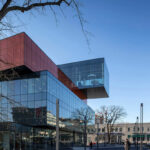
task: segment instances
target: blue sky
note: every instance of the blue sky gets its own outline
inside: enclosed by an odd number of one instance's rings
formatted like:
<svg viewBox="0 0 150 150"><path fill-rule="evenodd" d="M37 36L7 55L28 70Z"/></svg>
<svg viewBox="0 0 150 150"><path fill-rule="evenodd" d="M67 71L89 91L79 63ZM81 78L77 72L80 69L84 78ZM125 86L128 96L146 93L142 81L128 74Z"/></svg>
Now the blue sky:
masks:
<svg viewBox="0 0 150 150"><path fill-rule="evenodd" d="M103 99L94 99L88 100L88 104L94 109L98 109L102 105L119 105L125 108L128 115L124 121L127 122L135 122L136 118L139 114L140 106L140 102L144 103L144 122L150 122L150 68L150 4L150 0L83 0L81 9L84 16L87 21L85 25L86 30L87 30L93 34L89 37L91 50L89 50L82 32L79 21L72 10L67 8L64 12L65 17L61 14L59 9L57 9L57 15L58 21L57 24L52 13L45 12L45 15L40 15L30 16L28 13L21 16L25 26L17 31L25 31L56 64L61 64L76 61L96 58L101 57L105 57L110 75L110 97Z"/></svg>

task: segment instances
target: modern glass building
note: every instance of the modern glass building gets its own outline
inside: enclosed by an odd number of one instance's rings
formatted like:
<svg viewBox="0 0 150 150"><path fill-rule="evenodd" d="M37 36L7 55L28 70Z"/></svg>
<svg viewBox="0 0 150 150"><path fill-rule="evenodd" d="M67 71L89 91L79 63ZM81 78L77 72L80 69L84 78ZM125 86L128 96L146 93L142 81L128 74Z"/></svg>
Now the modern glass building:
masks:
<svg viewBox="0 0 150 150"><path fill-rule="evenodd" d="M59 69L37 45L24 33L20 33L20 34L4 39L0 41L0 149L13 150L20 150L18 149L30 150L34 149L39 150L48 149L50 150L55 149L56 129L56 100L59 99L59 108L60 112L59 117L60 141L61 148L70 146L79 145L83 145L83 135L82 124L83 120L81 120L74 115L77 110L87 110L93 118L90 123L94 123L94 119L95 113L85 102L89 96L85 91L82 90L86 87L79 86L79 81L75 82L63 69ZM102 76L97 76L100 83L100 85L104 86L104 81L99 80ZM84 84L92 89L91 85L87 82L88 83ZM96 84L92 87L94 88L99 85L93 81ZM73 68L74 72L77 73ZM107 76L106 80L109 78ZM104 73L103 78L104 80Z"/></svg>
<svg viewBox="0 0 150 150"><path fill-rule="evenodd" d="M72 81L87 97L88 98L101 98L108 97L109 93L109 75L108 71L104 58L99 58L95 59L89 60L84 61L76 62L60 65L57 66L72 80Z"/></svg>

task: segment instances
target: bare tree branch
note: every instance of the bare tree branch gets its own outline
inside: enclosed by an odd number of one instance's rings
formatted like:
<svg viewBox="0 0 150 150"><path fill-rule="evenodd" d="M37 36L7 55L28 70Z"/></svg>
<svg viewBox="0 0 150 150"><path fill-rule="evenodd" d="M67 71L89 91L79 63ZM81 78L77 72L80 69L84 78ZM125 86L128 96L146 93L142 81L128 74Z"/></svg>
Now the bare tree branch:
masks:
<svg viewBox="0 0 150 150"><path fill-rule="evenodd" d="M114 124L122 119L127 115L125 111L122 107L113 105L114 106L108 106L110 107L104 106L103 105L100 109L100 110L97 111L100 115L101 113L104 118L104 124L106 124L107 131L105 132L107 132L108 142L110 143L112 135L111 137L111 133L113 132L114 128Z"/></svg>
<svg viewBox="0 0 150 150"><path fill-rule="evenodd" d="M82 130L84 134L84 144L86 147L87 139L87 132L89 125L93 119L94 117L93 113L91 113L91 111L87 108L79 108L81 109L76 109L72 114L73 119L76 121L76 126L77 124L78 128L82 129Z"/></svg>
<svg viewBox="0 0 150 150"><path fill-rule="evenodd" d="M68 2L67 0L62 0L47 2L45 2L41 3L43 2L33 3L32 4L28 3L27 6L16 6L18 5L14 6L10 6L9 8L9 6L12 0L7 0L7 1L0 11L0 21L6 16L8 12L17 11L19 11L25 13L23 12L28 11L36 7L52 6L59 6L63 3L67 4L69 7L72 1Z"/></svg>
<svg viewBox="0 0 150 150"><path fill-rule="evenodd" d="M1 9L0 12L5 12L8 7L10 4L12 0L7 0Z"/></svg>
<svg viewBox="0 0 150 150"><path fill-rule="evenodd" d="M78 0L42 0L25 0L21 1L13 0L5 0L0 2L0 35L6 34L4 35L7 35L10 31L10 33L14 31L16 28L16 26L13 26L14 23L7 20L7 18L13 18L10 16L14 14L12 13L19 14L20 11L22 13L37 9L39 13L38 7L39 8L43 9L41 10L46 10L46 7L49 6L55 18L57 24L57 19L56 15L55 6L59 6L57 7L60 8L63 15L64 16L63 10L60 7L64 5L74 9L75 12L79 20L80 26L81 24L81 29L84 36L89 50L90 50L90 41L89 39L90 35L88 31L86 31L85 26L85 21L80 9L79 5ZM16 19L16 15L13 19L13 22L15 17Z"/></svg>

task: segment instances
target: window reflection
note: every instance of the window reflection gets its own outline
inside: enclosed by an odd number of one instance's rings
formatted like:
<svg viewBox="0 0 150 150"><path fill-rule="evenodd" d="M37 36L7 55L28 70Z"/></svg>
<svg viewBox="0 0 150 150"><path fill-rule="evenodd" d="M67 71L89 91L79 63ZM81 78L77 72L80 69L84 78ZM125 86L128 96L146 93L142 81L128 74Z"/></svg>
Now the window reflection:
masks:
<svg viewBox="0 0 150 150"><path fill-rule="evenodd" d="M73 126L72 119L72 112L74 112L78 107L78 110L80 108L89 107L82 101L73 93L61 83L52 75L49 72L42 74L42 71L40 76L31 78L30 74L30 78L8 81L0 82L0 91L4 95L10 99L3 98L0 102L0 112L4 112L8 115L1 117L4 118L8 121L12 121L18 123L26 123L34 125L37 124L50 124L55 126L56 124L56 99L59 99L60 105L60 122L61 126L66 128L70 128L70 126ZM92 110L90 111L94 114ZM46 123L46 119L47 117L47 121Z"/></svg>
<svg viewBox="0 0 150 150"><path fill-rule="evenodd" d="M21 92L21 81L19 80L15 80L14 84L15 88L15 95L19 95Z"/></svg>
<svg viewBox="0 0 150 150"><path fill-rule="evenodd" d="M59 68L79 87L80 88L87 88L92 87L103 86L104 84L104 59L93 59L95 60L90 60L86 61L73 63L69 64L59 65Z"/></svg>
<svg viewBox="0 0 150 150"><path fill-rule="evenodd" d="M2 95L7 96L7 82L5 81L3 82L2 83Z"/></svg>
<svg viewBox="0 0 150 150"><path fill-rule="evenodd" d="M34 93L34 90L35 86L34 88L35 83L34 85L34 79L28 79L28 93L31 94L29 93Z"/></svg>
<svg viewBox="0 0 150 150"><path fill-rule="evenodd" d="M28 101L28 107L30 108L34 108L35 106L35 101Z"/></svg>
<svg viewBox="0 0 150 150"><path fill-rule="evenodd" d="M41 80L38 78L36 78L35 81L35 93L37 93L41 92Z"/></svg>
<svg viewBox="0 0 150 150"><path fill-rule="evenodd" d="M14 95L14 81L8 81L8 95Z"/></svg>
<svg viewBox="0 0 150 150"><path fill-rule="evenodd" d="M28 94L28 101L30 101L34 100L35 94Z"/></svg>
<svg viewBox="0 0 150 150"><path fill-rule="evenodd" d="M23 79L22 81L21 79L21 94L27 94L27 79Z"/></svg>

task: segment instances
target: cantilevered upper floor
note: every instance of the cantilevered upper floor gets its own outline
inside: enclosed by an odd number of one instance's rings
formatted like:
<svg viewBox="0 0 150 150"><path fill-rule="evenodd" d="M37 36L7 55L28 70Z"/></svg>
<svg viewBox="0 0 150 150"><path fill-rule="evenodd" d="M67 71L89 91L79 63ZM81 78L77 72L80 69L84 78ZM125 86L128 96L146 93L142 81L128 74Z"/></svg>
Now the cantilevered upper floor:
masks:
<svg viewBox="0 0 150 150"><path fill-rule="evenodd" d="M87 98L101 98L108 97L109 95L109 75L107 67L104 58L99 58L95 59L76 62L66 64L58 65L58 66L72 81L75 85L87 95Z"/></svg>
<svg viewBox="0 0 150 150"><path fill-rule="evenodd" d="M29 72L33 72L35 73L41 71L47 70L48 71L62 83L68 88L81 99L84 100L88 99L87 98L85 94L77 88L73 82L58 68L55 64L32 40L28 35L24 33L21 33L14 36L1 40L0 41L0 74L3 70L6 74L7 71L10 75L11 73L10 69L11 70L13 68L17 74L23 73L24 74Z"/></svg>

